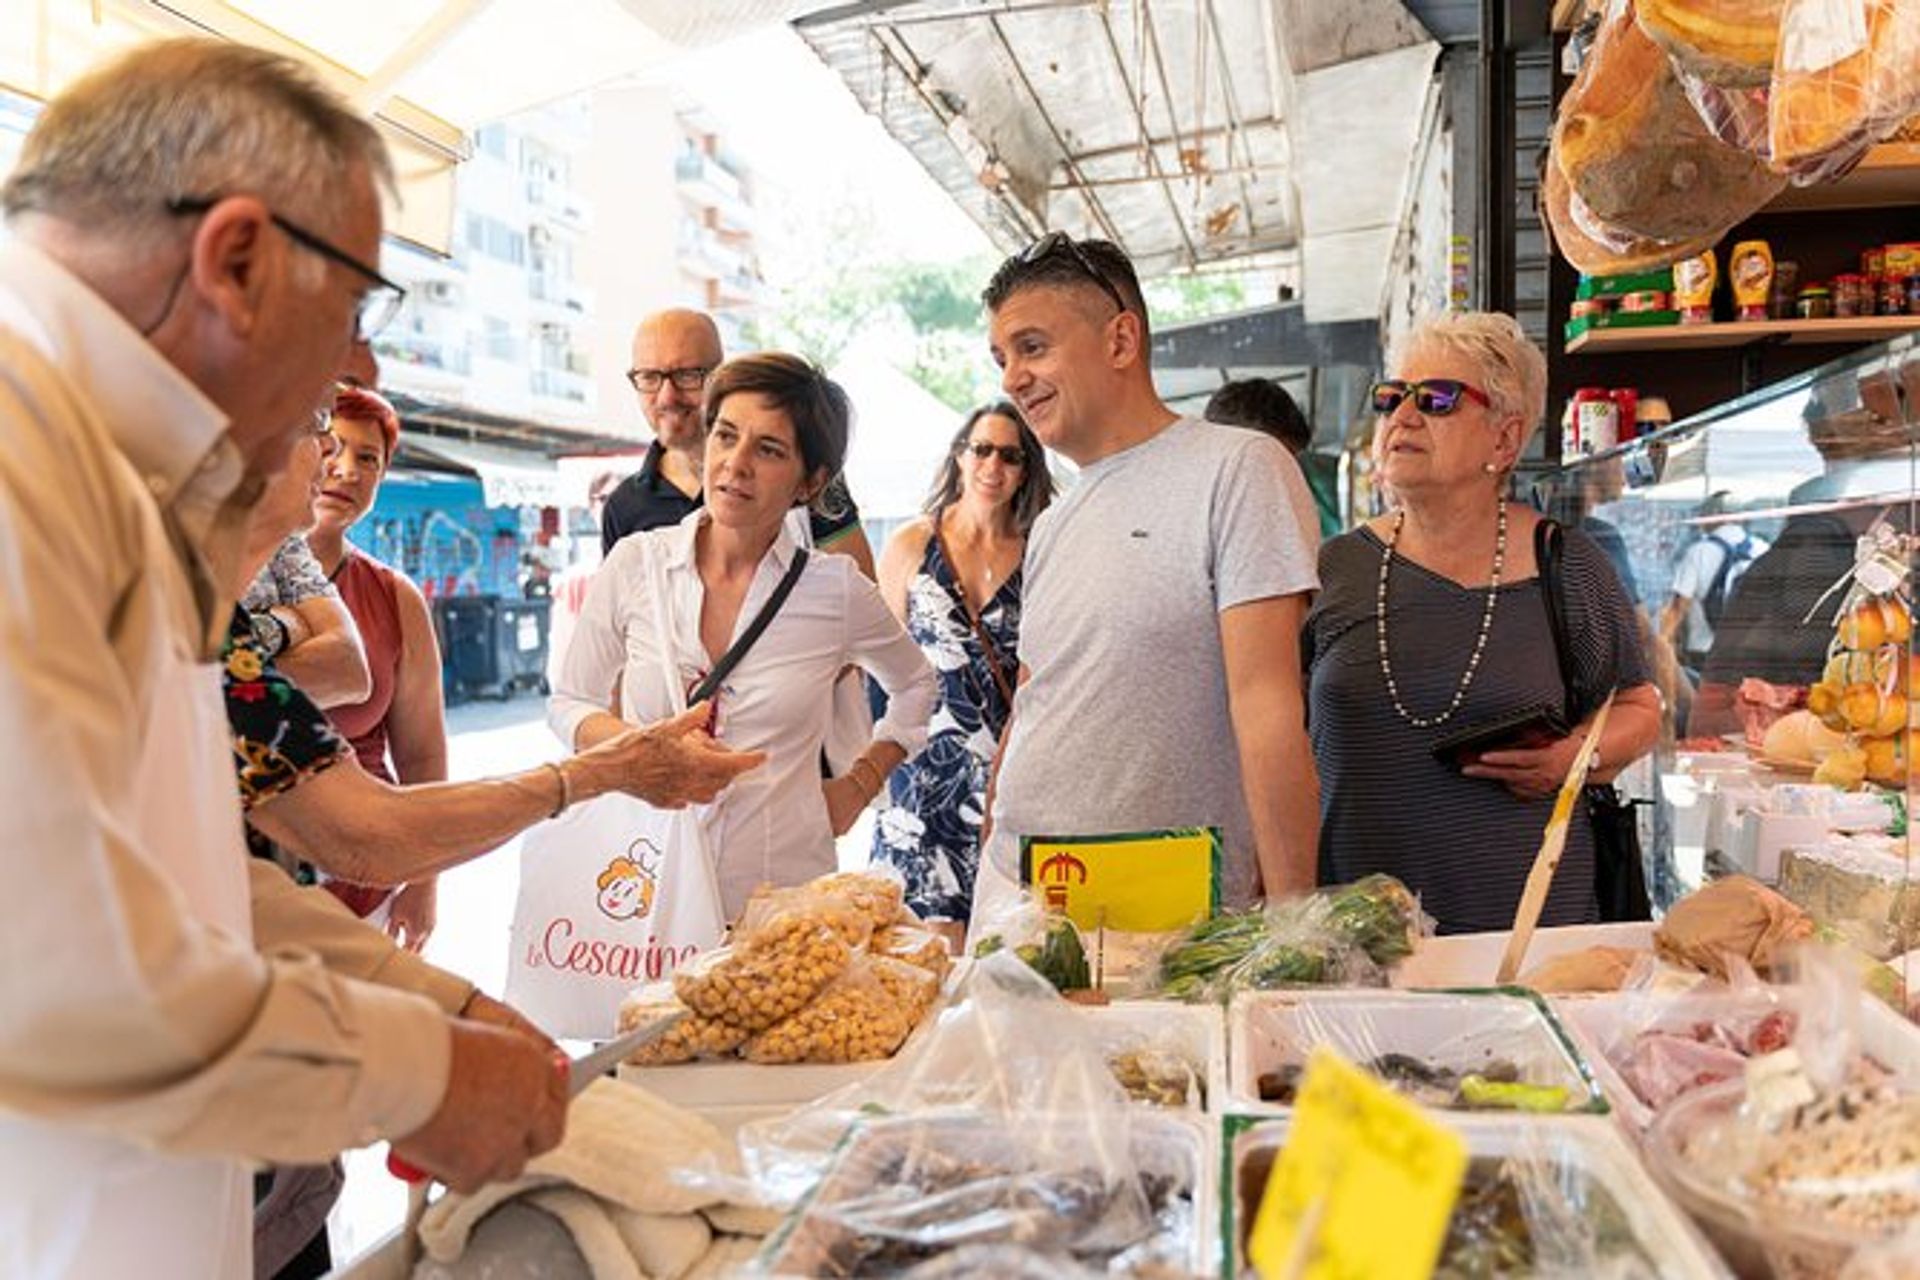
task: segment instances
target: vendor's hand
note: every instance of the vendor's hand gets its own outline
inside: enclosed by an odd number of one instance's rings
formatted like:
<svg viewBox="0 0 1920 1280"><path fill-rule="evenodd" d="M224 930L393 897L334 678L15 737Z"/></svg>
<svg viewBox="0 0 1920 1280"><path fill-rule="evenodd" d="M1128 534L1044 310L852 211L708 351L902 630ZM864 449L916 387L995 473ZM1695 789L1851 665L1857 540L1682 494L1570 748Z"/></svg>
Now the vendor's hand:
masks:
<svg viewBox="0 0 1920 1280"><path fill-rule="evenodd" d="M422 951L433 931L437 920L437 877L405 885L393 896L386 923L386 932L397 944L417 954Z"/></svg>
<svg viewBox="0 0 1920 1280"><path fill-rule="evenodd" d="M844 776L825 780L822 785L831 829L836 838L850 830L871 799L865 788L856 776L849 774Z"/></svg>
<svg viewBox="0 0 1920 1280"><path fill-rule="evenodd" d="M560 1049L543 1030L511 1006L494 999L476 988L458 1015L462 1018L517 1032L533 1039L550 1054L561 1053Z"/></svg>
<svg viewBox="0 0 1920 1280"><path fill-rule="evenodd" d="M568 1080L551 1051L524 1034L468 1020L451 1019L452 1055L447 1088L438 1109L423 1127L393 1143L396 1155L462 1193L473 1193L489 1183L518 1178L529 1159L557 1145L564 1135Z"/></svg>
<svg viewBox="0 0 1920 1280"><path fill-rule="evenodd" d="M1571 769L1580 748L1580 740L1570 735L1542 748L1495 750L1484 753L1460 770L1463 775L1497 782L1522 799L1535 800L1551 797L1557 794Z"/></svg>
<svg viewBox="0 0 1920 1280"><path fill-rule="evenodd" d="M575 792L577 798L624 790L658 809L679 809L691 804L708 804L738 776L763 764L766 753L731 751L706 733L708 707L704 702L679 715L647 727L631 730L578 754L568 766L576 777L584 775L588 786Z"/></svg>

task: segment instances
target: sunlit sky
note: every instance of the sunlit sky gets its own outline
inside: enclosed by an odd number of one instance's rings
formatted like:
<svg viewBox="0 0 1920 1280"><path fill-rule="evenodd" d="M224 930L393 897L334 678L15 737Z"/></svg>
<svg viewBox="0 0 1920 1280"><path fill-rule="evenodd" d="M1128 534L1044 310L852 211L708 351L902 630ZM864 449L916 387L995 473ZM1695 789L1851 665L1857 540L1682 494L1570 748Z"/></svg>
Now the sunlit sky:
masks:
<svg viewBox="0 0 1920 1280"><path fill-rule="evenodd" d="M915 261L945 261L991 251L988 241L907 151L865 113L840 79L789 28L775 26L687 56L673 67L668 77L707 107L725 129L729 142L755 168L763 207L770 184L790 198L829 205L846 192L858 192L873 203L885 242L872 247L877 253Z"/></svg>

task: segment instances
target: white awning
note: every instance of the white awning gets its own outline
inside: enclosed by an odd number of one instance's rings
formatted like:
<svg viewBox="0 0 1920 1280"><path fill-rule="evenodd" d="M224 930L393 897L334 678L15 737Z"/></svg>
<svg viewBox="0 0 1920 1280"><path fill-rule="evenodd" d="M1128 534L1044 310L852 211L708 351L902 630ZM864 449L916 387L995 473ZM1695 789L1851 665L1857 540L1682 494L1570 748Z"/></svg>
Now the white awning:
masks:
<svg viewBox="0 0 1920 1280"><path fill-rule="evenodd" d="M782 19L794 7L790 0L736 0L732 3L696 6L652 0L391 0L6 0L6 30L0 34L0 86L44 101L97 62L144 39L206 33L289 54L307 63L376 121L392 145L401 188L401 206L388 211L388 232L435 252L447 253L453 228L453 167L470 155L468 133L484 123L634 73L657 68L679 52Z"/></svg>
<svg viewBox="0 0 1920 1280"><path fill-rule="evenodd" d="M563 470L554 460L538 454L469 442L410 433L405 439L407 451L433 458L479 477L486 506L520 506L585 507L589 477L573 469Z"/></svg>

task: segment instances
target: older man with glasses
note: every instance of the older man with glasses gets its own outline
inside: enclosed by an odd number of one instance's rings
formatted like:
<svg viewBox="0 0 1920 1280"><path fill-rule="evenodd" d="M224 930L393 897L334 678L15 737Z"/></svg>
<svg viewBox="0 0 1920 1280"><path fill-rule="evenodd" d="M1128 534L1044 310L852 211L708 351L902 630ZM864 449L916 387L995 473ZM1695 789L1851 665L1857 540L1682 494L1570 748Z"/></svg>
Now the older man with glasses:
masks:
<svg viewBox="0 0 1920 1280"><path fill-rule="evenodd" d="M974 900L974 931L979 934L1009 902L1022 836L1081 837L1211 825L1224 833L1221 897L1229 906L1308 889L1315 879L1318 788L1304 724L1298 637L1315 580L1315 511L1297 466L1280 443L1264 435L1181 417L1161 402L1152 382L1148 315L1132 265L1118 246L1051 233L1000 265L984 292L992 357L1002 370L1002 386L1039 439L1080 466L1078 482L1035 522L1026 550L1019 683L988 800L990 825Z"/></svg>
<svg viewBox="0 0 1920 1280"><path fill-rule="evenodd" d="M369 339L395 294L373 266L382 236L378 187L393 180L380 135L296 63L236 43L184 40L144 46L77 82L43 111L0 195L12 240L0 253L0 713L0 840L11 876L0 919L0 1276L251 1277L249 1167L313 1162L385 1137L416 1165L465 1190L512 1175L562 1136L566 1101L550 1044L500 1010L486 1022L455 1016L472 987L364 935L321 892L294 890L277 867L246 857L216 660L239 588L249 512L289 459L337 379L374 380Z"/></svg>

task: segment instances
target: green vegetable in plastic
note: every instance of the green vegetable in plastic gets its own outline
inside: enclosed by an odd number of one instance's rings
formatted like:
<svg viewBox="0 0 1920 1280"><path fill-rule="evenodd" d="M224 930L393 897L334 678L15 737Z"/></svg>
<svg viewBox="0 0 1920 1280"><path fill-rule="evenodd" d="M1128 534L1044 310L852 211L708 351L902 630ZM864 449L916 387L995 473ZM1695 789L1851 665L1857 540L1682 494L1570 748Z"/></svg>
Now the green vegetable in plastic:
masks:
<svg viewBox="0 0 1920 1280"><path fill-rule="evenodd" d="M1468 1075L1460 1081L1460 1098L1471 1107L1512 1110L1534 1113L1558 1113L1566 1110L1569 1097L1567 1087L1559 1085L1541 1085L1490 1081L1478 1075Z"/></svg>

